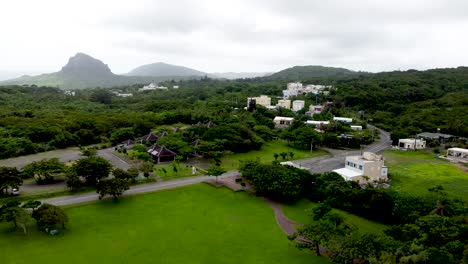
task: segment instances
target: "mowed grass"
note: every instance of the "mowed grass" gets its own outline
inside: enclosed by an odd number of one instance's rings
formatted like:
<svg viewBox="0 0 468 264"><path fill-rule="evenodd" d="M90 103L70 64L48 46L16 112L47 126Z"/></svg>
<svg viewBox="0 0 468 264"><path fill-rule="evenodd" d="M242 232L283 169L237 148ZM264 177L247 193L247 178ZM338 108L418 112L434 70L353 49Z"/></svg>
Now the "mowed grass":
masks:
<svg viewBox="0 0 468 264"><path fill-rule="evenodd" d="M245 193L233 192L225 188L217 189L204 183L188 187L123 198L119 201L106 200L72 207L66 209L70 222L66 231L58 236L51 236L40 233L32 226L29 235L25 236L19 231L12 231L11 224L0 224L0 255L1 263L80 263L262 263L328 263L325 259L313 256L309 251L302 251L292 246L276 223L272 209L263 201Z"/></svg>
<svg viewBox="0 0 468 264"><path fill-rule="evenodd" d="M169 164L159 165L154 166L153 170L155 174L165 180L167 180L181 178L201 175L201 173L197 170L196 174L192 174L192 166L190 165L185 164L181 163L182 164L176 165L176 167L177 171L174 171L174 166L173 164Z"/></svg>
<svg viewBox="0 0 468 264"><path fill-rule="evenodd" d="M423 195L428 193L428 189L437 185L442 185L445 190L450 196L468 200L468 174L449 162L435 157L435 154L431 154L424 151L405 151L387 150L384 154L389 171L392 188L398 192L409 193L417 195Z"/></svg>
<svg viewBox="0 0 468 264"><path fill-rule="evenodd" d="M310 158L327 155L328 153L322 150L315 150L311 153L310 150L301 150L295 149L290 146L288 146L286 142L280 141L273 141L265 143L260 150L256 151L252 151L245 153L236 153L222 158L221 166L222 166L229 170L234 169L238 169L241 160L254 160L259 158L261 162L265 163L269 163L275 160L274 155L275 153L288 152L286 153L292 152L294 153L293 160L297 160L301 159ZM280 156L277 161L285 161ZM286 160L291 160L290 156L288 155Z"/></svg>
<svg viewBox="0 0 468 264"><path fill-rule="evenodd" d="M313 222L312 216L310 216L310 212L308 212L308 208L309 210L318 204L304 199L292 205L282 205L282 209L284 214L289 218L301 224L308 224ZM339 214L349 223L358 228L358 232L363 233L361 234L368 233L382 234L383 230L388 226L375 222L366 219L344 211L337 209L332 209L332 212L335 212Z"/></svg>

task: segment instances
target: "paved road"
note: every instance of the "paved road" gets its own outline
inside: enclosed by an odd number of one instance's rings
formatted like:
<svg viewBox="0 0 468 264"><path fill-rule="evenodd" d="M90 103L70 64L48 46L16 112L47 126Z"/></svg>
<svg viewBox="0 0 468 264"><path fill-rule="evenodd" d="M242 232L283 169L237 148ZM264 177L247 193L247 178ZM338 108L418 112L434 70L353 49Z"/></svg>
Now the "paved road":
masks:
<svg viewBox="0 0 468 264"><path fill-rule="evenodd" d="M360 150L338 150L325 148L325 150L329 152L332 156L314 158L310 159L292 161L296 164L300 166L309 169L313 173L322 173L332 171L332 170L344 167L345 159L346 156L358 155L362 154ZM380 138L372 144L365 147L362 151L370 152L379 153L386 149L391 147L391 141L389 133L377 128L370 126L372 128L376 129L380 131Z"/></svg>
<svg viewBox="0 0 468 264"><path fill-rule="evenodd" d="M132 167L134 166L116 155L115 156L113 148L105 148L107 149L102 149L97 151L97 155L104 158L110 162L113 166L115 168L124 169L122 170L127 170Z"/></svg>
<svg viewBox="0 0 468 264"><path fill-rule="evenodd" d="M167 181L159 183L147 184L133 186L128 190L124 192L124 195L138 194L180 187L199 183L215 179L211 176L206 176L202 175L204 176L199 176L186 178L178 180ZM99 196L94 192L90 192L88 193L59 197L42 200L43 203L47 203L55 205L60 206L83 203L93 201L99 200ZM218 177L219 178L229 177L230 176L237 175L240 173L234 170L226 173ZM105 198L111 198L110 196Z"/></svg>

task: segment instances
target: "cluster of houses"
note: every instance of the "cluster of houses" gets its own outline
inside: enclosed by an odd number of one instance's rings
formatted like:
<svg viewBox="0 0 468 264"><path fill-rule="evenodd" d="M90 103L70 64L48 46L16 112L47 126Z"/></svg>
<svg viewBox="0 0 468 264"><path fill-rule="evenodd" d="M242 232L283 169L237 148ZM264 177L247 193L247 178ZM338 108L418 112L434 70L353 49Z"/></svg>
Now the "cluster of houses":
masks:
<svg viewBox="0 0 468 264"><path fill-rule="evenodd" d="M286 128L290 126L294 120L294 118L292 117L288 117L276 116L273 120L274 123L277 128ZM308 120L304 122L306 125L310 125L314 126L316 131L322 133L324 132L323 127L329 125L331 121L327 120L319 121L321 120ZM333 117L333 121L338 122L349 124L353 122L353 118L343 117ZM351 129L354 130L362 130L363 128L362 126L358 125L350 125Z"/></svg>
<svg viewBox="0 0 468 264"><path fill-rule="evenodd" d="M116 145L116 149L130 149L136 144L151 145L146 152L151 155L152 158L157 164L166 162L170 162L174 161L177 155L176 152L158 144L158 140L166 135L166 132L162 132L158 134L151 132L150 133L134 140L130 139L126 140L117 146ZM208 128L212 128L217 125L210 121L206 123L197 122L198 123L191 126L203 126ZM199 140L192 142L193 147L199 145ZM177 132L179 128L177 127L173 129L173 132ZM194 156L198 155L195 151Z"/></svg>
<svg viewBox="0 0 468 264"><path fill-rule="evenodd" d="M305 108L305 100L295 100L291 101L289 98L302 95L309 94L323 94L328 95L330 90L335 88L331 86L319 85L313 85L313 84L304 86L300 83L287 83L287 89L283 91L283 98L279 100L276 105L271 105L271 97L263 95L256 97L251 97L247 98L247 108L254 100L256 105L261 105L269 109L285 108L297 112ZM306 114L312 115L318 113L322 112L324 106L318 105L310 105L309 110Z"/></svg>
<svg viewBox="0 0 468 264"><path fill-rule="evenodd" d="M151 147L146 152L151 155L152 159L159 164L159 163L164 162L169 162L175 160L177 153L163 146L158 146L157 142L160 138L164 136L164 133L159 134L157 135L152 132L146 135L135 140L130 139L125 141L121 144L116 147L119 148L130 149L136 144L144 144L151 143Z"/></svg>
<svg viewBox="0 0 468 264"><path fill-rule="evenodd" d="M168 87L158 85L153 82L149 83L151 84L146 85L139 89L139 91L146 91L163 90L168 90ZM176 89L180 88L179 87L178 85L175 85L171 88Z"/></svg>
<svg viewBox="0 0 468 264"><path fill-rule="evenodd" d="M336 89L332 86L320 85L316 85L312 84L304 86L302 83L297 82L295 83L288 83L287 85L287 89L282 91L283 93L283 99L289 99L287 98L308 94L317 94L315 95L321 94L328 95L330 91L331 90Z"/></svg>
<svg viewBox="0 0 468 264"><path fill-rule="evenodd" d="M417 134L415 138L409 138L399 139L398 145L393 147L402 150L418 150L426 148L426 140L432 141L436 141L440 143L446 143L453 140L455 138L453 135L438 133L425 132ZM448 148L445 157L441 157L447 159L451 161L457 162L468 163L468 149L458 148Z"/></svg>

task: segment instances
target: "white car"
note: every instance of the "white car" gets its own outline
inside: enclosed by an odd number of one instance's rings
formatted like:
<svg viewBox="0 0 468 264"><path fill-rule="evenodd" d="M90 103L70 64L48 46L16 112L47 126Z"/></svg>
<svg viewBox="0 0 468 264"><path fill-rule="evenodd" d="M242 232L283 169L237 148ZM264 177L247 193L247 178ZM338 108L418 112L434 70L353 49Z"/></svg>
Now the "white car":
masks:
<svg viewBox="0 0 468 264"><path fill-rule="evenodd" d="M19 189L15 188L13 188L11 192L12 195L19 195L20 193Z"/></svg>

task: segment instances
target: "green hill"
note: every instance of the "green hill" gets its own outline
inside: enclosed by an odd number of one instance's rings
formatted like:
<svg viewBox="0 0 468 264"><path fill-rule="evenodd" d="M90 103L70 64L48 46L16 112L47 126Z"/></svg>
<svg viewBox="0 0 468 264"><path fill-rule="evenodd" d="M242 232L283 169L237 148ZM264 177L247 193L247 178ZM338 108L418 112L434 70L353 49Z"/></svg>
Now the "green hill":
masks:
<svg viewBox="0 0 468 264"><path fill-rule="evenodd" d="M265 79L270 80L286 80L290 81L301 80L306 80L315 78L332 77L343 77L355 75L363 73L361 72L357 72L353 71L343 68L339 68L319 66L295 66L275 73L269 76L265 77Z"/></svg>
<svg viewBox="0 0 468 264"><path fill-rule="evenodd" d="M157 77L164 76L204 76L208 74L197 70L182 66L173 65L161 62L157 63L149 64L138 67L126 74L128 76L159 76Z"/></svg>

